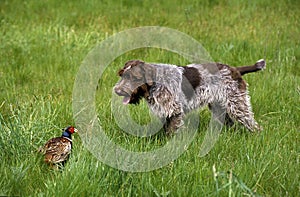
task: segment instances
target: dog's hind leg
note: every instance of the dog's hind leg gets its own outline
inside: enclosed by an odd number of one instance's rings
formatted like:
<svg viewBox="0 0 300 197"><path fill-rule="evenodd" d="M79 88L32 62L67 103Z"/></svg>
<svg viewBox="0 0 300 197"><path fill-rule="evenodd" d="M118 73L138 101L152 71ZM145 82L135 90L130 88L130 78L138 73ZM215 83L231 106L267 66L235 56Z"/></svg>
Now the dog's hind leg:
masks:
<svg viewBox="0 0 300 197"><path fill-rule="evenodd" d="M183 113L178 114L174 115L169 118L167 118L164 126L164 129L167 135L169 135L173 133L174 131L175 133L177 129L184 124L183 119L183 115L184 117Z"/></svg>
<svg viewBox="0 0 300 197"><path fill-rule="evenodd" d="M249 130L252 132L256 131L254 130L261 131L262 129L255 120L254 117L254 115L252 111L250 101L250 97L246 94L248 93L244 93L244 95L241 95L237 97L236 96L231 98L229 98L229 101L227 107L227 112L231 119L235 120L243 125Z"/></svg>

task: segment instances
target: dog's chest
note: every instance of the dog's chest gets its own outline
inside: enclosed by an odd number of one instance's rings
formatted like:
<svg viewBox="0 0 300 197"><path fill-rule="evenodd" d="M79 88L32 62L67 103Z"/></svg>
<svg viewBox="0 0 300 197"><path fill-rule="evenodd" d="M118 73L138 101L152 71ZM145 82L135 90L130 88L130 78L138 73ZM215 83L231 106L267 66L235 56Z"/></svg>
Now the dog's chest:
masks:
<svg viewBox="0 0 300 197"><path fill-rule="evenodd" d="M150 89L150 93L148 97L146 99L149 107L152 111L155 114L161 118L171 117L172 115L181 113L183 112L182 97L182 93L178 94L178 92L175 94L166 87L160 84L156 84L155 86Z"/></svg>

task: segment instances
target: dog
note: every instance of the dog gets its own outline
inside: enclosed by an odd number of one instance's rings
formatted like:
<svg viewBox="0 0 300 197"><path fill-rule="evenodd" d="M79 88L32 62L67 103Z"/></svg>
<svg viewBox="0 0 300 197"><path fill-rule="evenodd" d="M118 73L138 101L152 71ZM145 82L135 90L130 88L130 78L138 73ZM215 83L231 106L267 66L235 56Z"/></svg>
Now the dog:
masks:
<svg viewBox="0 0 300 197"><path fill-rule="evenodd" d="M261 128L255 120L254 115L251 108L250 99L247 89L247 84L242 75L263 70L266 66L265 60L262 59L257 61L254 65L237 67L233 67L225 64L219 63L192 64L185 66L180 66L168 64L154 63L147 63L141 60L131 60L125 63L125 66L117 73L121 78L114 87L114 92L119 96L123 96L123 104L138 104L143 97L147 102L149 107L160 119L164 120L164 129L167 134L171 134L183 125L183 119L185 115L192 110L200 108L207 105L212 112L213 117L220 122L229 126L233 125L235 121L240 123L246 127L250 132L261 131Z"/></svg>

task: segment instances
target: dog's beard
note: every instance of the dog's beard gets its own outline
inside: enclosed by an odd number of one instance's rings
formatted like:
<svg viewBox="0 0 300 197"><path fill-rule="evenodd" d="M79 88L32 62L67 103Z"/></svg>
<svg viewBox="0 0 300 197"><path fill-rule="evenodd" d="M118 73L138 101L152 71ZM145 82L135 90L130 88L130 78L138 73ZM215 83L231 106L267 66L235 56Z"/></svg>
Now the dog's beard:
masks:
<svg viewBox="0 0 300 197"><path fill-rule="evenodd" d="M147 87L144 85L143 85L139 87L132 92L131 93L130 95L125 95L123 99L123 103L124 105L131 104L139 104L140 100L144 97L145 97L145 95L147 91Z"/></svg>

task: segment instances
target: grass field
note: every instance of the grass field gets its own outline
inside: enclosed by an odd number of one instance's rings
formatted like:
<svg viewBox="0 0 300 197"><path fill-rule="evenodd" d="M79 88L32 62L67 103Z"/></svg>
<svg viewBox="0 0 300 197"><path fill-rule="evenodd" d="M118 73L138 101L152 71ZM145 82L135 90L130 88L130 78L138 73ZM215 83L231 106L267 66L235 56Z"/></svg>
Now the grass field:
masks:
<svg viewBox="0 0 300 197"><path fill-rule="evenodd" d="M261 0L247 1L216 1L212 0L194 1L133 1L127 0L119 1L60 1L56 0L34 1L0 0L0 164L0 195L25 196L213 196L297 196L300 192L300 62L300 55L300 4L298 0L281 1ZM267 69L262 72L245 76L248 83L253 107L257 121L263 126L264 130L261 134L251 134L242 127L237 125L234 129L224 129L213 149L204 157L197 156L211 116L207 109L200 112L201 123L194 141L178 159L163 168L149 172L134 173L121 171L100 162L83 146L79 135L74 135L74 144L72 156L62 172L51 170L43 163L43 159L35 150L52 137L61 135L61 128L74 123L72 110L72 95L74 80L82 62L90 50L109 36L129 28L150 25L161 26L173 28L185 33L199 41L210 54L214 60L236 66L255 63L258 59L265 58L267 62ZM112 87L118 80L116 73L128 59L142 59L146 61L179 64L189 63L184 59L173 53L157 49L138 49L125 54L116 59L105 71L100 81L96 99L97 109L101 123L107 134L112 140L126 148L137 151L144 151L163 146L168 139L162 132L153 137L139 139L123 132L116 124L111 113L110 104ZM143 102L142 106L130 106L132 117L141 124L149 123L148 108Z"/></svg>

